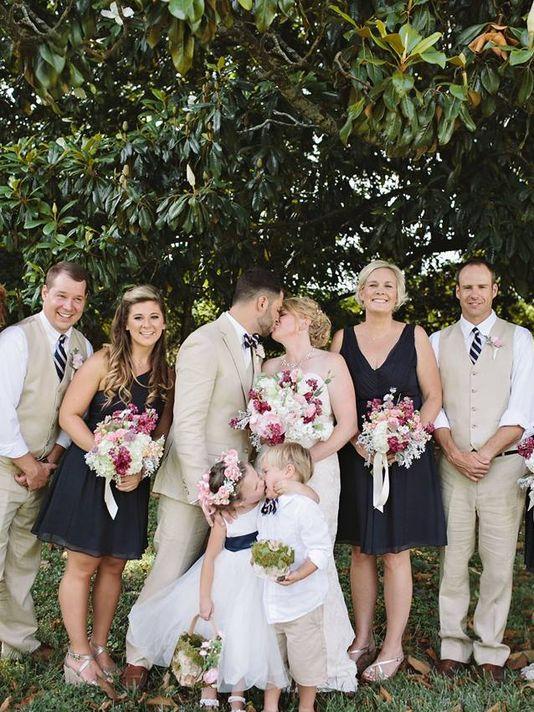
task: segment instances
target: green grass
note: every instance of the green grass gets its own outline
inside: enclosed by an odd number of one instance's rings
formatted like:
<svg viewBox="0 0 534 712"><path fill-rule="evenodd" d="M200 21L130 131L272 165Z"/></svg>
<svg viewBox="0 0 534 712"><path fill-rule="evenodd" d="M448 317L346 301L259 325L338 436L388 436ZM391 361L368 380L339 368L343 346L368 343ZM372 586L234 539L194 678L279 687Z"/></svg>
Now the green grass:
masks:
<svg viewBox="0 0 534 712"><path fill-rule="evenodd" d="M195 695L174 685L172 675L161 669L155 669L151 674L149 691L140 697L130 693L113 706L100 691L63 685L62 660L66 646L66 636L62 625L57 599L57 590L63 569L62 551L45 546L43 550L43 562L33 591L40 627L39 638L55 647L57 651L49 664L36 663L26 657L18 661L0 661L0 710L22 709L34 712L81 712L87 710L115 710L123 712L154 712L176 708L187 712L199 709L195 704ZM422 675L409 667L394 679L381 686L362 686L354 697L335 694L319 696L318 705L321 712L347 712L355 710L386 710L390 712L485 712L494 706L492 712L526 712L534 709L534 690L520 679L517 672L508 670L505 685L498 686L486 680L477 679L472 673L461 675L454 683L431 673ZM405 652L430 665L439 650L437 604L438 562L436 551L413 551L414 584L414 602L405 640ZM512 606L505 638L513 651L530 650L534 647L532 625L533 577L523 569L521 543L518 548ZM110 647L117 662L124 662L124 643L127 615L137 596L153 557L153 551L149 549L141 561L128 563L124 576L123 592L111 634ZM349 548L341 545L336 553L342 584L348 599ZM480 572L480 562L474 557L471 567L472 591L476 593ZM377 635L380 640L384 632L384 607L380 599L377 611ZM282 708L289 712L298 710L295 697L284 697ZM250 712L255 708L261 711L261 694L254 692L247 697L251 700ZM151 507L151 531L154 527L154 501Z"/></svg>

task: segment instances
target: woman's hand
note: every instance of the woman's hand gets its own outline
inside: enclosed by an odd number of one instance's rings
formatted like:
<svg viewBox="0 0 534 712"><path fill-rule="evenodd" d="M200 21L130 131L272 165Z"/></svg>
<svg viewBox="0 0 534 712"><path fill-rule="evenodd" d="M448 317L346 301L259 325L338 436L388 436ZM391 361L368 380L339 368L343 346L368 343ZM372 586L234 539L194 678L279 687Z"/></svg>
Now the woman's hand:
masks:
<svg viewBox="0 0 534 712"><path fill-rule="evenodd" d="M127 476L121 477L121 480L119 484L116 484L116 489L122 492L131 492L137 488L142 479L142 472Z"/></svg>
<svg viewBox="0 0 534 712"><path fill-rule="evenodd" d="M213 612L213 601L208 597L201 597L199 605L199 613L200 617L207 621L211 619Z"/></svg>
<svg viewBox="0 0 534 712"><path fill-rule="evenodd" d="M371 458L369 451L365 447L358 443L353 439L351 443L359 455L367 462L372 461L372 456ZM387 455L388 464L391 465L396 462L394 452Z"/></svg>

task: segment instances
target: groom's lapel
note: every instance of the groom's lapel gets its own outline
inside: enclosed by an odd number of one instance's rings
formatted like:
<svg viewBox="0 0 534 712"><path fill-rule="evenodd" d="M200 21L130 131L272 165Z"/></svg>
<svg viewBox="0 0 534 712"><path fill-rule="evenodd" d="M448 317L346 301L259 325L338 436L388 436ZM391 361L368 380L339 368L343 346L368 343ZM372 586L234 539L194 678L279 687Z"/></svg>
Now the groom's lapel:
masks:
<svg viewBox="0 0 534 712"><path fill-rule="evenodd" d="M224 314L219 317L218 322L219 329L230 356L238 373L246 403L248 400L248 396L251 385L251 381L250 374L245 367L241 343L240 345L234 328Z"/></svg>

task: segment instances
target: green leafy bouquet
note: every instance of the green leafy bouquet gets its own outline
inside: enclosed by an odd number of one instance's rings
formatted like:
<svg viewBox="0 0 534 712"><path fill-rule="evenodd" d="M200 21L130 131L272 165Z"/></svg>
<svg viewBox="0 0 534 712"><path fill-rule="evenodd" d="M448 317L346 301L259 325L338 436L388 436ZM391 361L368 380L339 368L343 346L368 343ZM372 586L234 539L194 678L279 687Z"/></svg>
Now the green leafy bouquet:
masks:
<svg viewBox="0 0 534 712"><path fill-rule="evenodd" d="M289 572L290 566L294 563L295 555L294 549L280 541L274 540L259 540L252 545L251 550L251 563L255 573L260 577L275 580L284 576Z"/></svg>

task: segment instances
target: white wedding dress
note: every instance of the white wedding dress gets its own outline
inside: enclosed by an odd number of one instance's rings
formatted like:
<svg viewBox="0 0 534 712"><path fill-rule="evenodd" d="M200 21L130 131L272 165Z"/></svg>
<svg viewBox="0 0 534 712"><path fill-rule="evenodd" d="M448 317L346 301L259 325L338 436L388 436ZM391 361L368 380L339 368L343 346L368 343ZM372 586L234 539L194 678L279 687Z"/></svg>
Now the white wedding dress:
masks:
<svg viewBox="0 0 534 712"><path fill-rule="evenodd" d="M330 585L324 607L324 617L327 654L327 684L323 690L339 690L345 692L351 692L357 690L356 665L349 657L347 651L354 639L354 634L339 581L333 557L328 572ZM307 484L314 489L320 498L319 506L326 519L333 543L335 543L337 530L340 489L340 477L338 457L336 453L314 464L314 474ZM323 413L333 419L328 390L323 378L317 374L309 372L303 375L311 376L324 384L323 389L319 397L323 407ZM316 441L309 441L299 443L308 448L312 447Z"/></svg>

